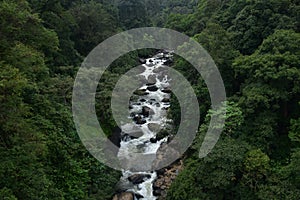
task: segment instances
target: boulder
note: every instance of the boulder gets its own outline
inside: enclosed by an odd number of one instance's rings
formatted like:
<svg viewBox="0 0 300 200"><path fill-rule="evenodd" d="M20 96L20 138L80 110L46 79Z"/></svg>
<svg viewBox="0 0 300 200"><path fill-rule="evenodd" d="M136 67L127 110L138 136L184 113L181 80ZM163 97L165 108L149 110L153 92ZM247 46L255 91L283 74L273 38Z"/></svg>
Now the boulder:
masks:
<svg viewBox="0 0 300 200"><path fill-rule="evenodd" d="M147 179L151 178L151 175L147 174L135 174L133 175L129 177L128 176L128 180L134 184L134 185L139 184L143 182Z"/></svg>
<svg viewBox="0 0 300 200"><path fill-rule="evenodd" d="M143 118L142 117L141 115L136 115L133 119L136 123L137 124L145 124L146 122L147 121Z"/></svg>
<svg viewBox="0 0 300 200"><path fill-rule="evenodd" d="M160 73L166 74L168 72L168 68L166 67L159 67L155 69L154 68L153 73L159 74Z"/></svg>
<svg viewBox="0 0 300 200"><path fill-rule="evenodd" d="M116 186L116 192L119 193L125 192L126 190L131 189L134 187L134 184L128 181L119 181Z"/></svg>
<svg viewBox="0 0 300 200"><path fill-rule="evenodd" d="M122 192L124 193L116 194L113 198L113 200L134 200L134 194L130 192Z"/></svg>
<svg viewBox="0 0 300 200"><path fill-rule="evenodd" d="M167 93L171 93L172 92L170 88L165 88L161 90L162 92Z"/></svg>
<svg viewBox="0 0 300 200"><path fill-rule="evenodd" d="M162 102L166 103L170 102L170 98L165 97L165 98L162 99Z"/></svg>
<svg viewBox="0 0 300 200"><path fill-rule="evenodd" d="M158 90L158 87L155 85L150 85L152 86L148 86L147 89L148 90L153 92Z"/></svg>
<svg viewBox="0 0 300 200"><path fill-rule="evenodd" d="M153 167L156 168L160 168L161 166L165 166L168 162L172 161L174 158L178 158L181 157L181 153L178 150L178 144L170 144L163 143L159 148L156 154L156 159L154 163L153 162Z"/></svg>
<svg viewBox="0 0 300 200"><path fill-rule="evenodd" d="M152 74L150 76L149 74L147 81L147 85L152 85L156 84L156 76Z"/></svg>
<svg viewBox="0 0 300 200"><path fill-rule="evenodd" d="M155 104L156 107L160 107L160 105L158 102L156 103Z"/></svg>
<svg viewBox="0 0 300 200"><path fill-rule="evenodd" d="M135 91L134 90L134 94L140 96L148 95L150 93L146 92L146 89L139 89Z"/></svg>
<svg viewBox="0 0 300 200"><path fill-rule="evenodd" d="M142 109L142 115L146 117L149 117L147 116L151 115L155 114L153 110L150 108L146 106L143 106Z"/></svg>
<svg viewBox="0 0 300 200"><path fill-rule="evenodd" d="M153 132L157 132L160 131L161 127L161 125L156 123L149 123L148 126L149 130Z"/></svg>
<svg viewBox="0 0 300 200"><path fill-rule="evenodd" d="M150 142L152 143L156 143L157 141L155 136L154 138L150 138Z"/></svg>
<svg viewBox="0 0 300 200"><path fill-rule="evenodd" d="M137 80L142 86L142 84L146 84L148 81L144 75L137 75Z"/></svg>
<svg viewBox="0 0 300 200"><path fill-rule="evenodd" d="M123 136L126 136L127 135L131 137L131 139L137 138L142 136L143 135L143 131L137 126L133 124L124 124L126 125L122 126L122 130Z"/></svg>

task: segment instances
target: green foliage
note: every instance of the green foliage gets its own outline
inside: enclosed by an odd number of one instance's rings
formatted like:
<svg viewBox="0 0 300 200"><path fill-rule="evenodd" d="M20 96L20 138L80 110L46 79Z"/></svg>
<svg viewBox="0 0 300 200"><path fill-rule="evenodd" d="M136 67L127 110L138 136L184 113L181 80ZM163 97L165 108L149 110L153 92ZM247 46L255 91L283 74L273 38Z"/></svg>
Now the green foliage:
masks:
<svg viewBox="0 0 300 200"><path fill-rule="evenodd" d="M76 29L72 31L74 31L74 35L75 47L80 54L85 56L95 47L101 42L107 38L118 32L118 28L117 23L115 16L111 15L108 11L106 11L102 5L93 1L85 4L76 6L71 9L71 13L76 23Z"/></svg>
<svg viewBox="0 0 300 200"><path fill-rule="evenodd" d="M232 68L232 63L235 58L239 56L238 51L234 49L232 44L230 40L230 34L219 25L214 23L209 22L204 30L200 33L195 35L194 37L209 53L212 57L221 74L226 88L227 94L231 94L234 90L235 84L234 76L234 72Z"/></svg>
<svg viewBox="0 0 300 200"><path fill-rule="evenodd" d="M113 187L121 174L100 164L88 154L86 149L82 145L75 131L70 110L70 100L75 71L72 66L57 66L63 64L71 64L78 63L78 57L71 41L72 30L66 30L62 22L76 21L60 3L40 2L33 7L41 13L43 20L40 19L38 14L33 13L28 2L23 1L1 1L0 6L1 39L0 50L1 57L0 64L0 101L1 105L0 112L0 155L1 159L0 170L0 199L100 199L95 194L100 194L101 198L106 199L110 198L114 191ZM59 38L54 31L46 28L53 28L59 33ZM64 52L69 47L70 52Z"/></svg>
<svg viewBox="0 0 300 200"><path fill-rule="evenodd" d="M299 2L294 0L229 0L225 1L213 0L188 1L150 0L142 1L74 0L2 0L0 4L0 163L0 199L14 200L19 199L99 199L103 200L110 199L115 192L115 186L119 179L120 173L101 164L88 153L78 138L72 119L71 110L71 95L74 78L81 61L97 44L125 28L129 28L155 25L174 29L187 34L203 45L213 58L223 77L228 97L224 128L220 139L213 150L206 158L198 159L198 152L208 128L211 117L220 115L222 110L211 110L209 93L204 81L194 68L182 58L175 56L173 67L185 76L191 84L199 101L201 116L201 125L197 137L185 156L183 170L169 189L167 199L248 199L285 199L298 200L300 196L299 162L300 158L300 111L299 30ZM110 110L111 93L119 77L138 64L138 57L147 57L156 51L152 49L145 49L129 53L116 60L108 69L100 81L96 96L96 104L97 116L106 134L110 135L116 125ZM172 95L169 114L173 119L176 126L180 124L180 106L176 98Z"/></svg>

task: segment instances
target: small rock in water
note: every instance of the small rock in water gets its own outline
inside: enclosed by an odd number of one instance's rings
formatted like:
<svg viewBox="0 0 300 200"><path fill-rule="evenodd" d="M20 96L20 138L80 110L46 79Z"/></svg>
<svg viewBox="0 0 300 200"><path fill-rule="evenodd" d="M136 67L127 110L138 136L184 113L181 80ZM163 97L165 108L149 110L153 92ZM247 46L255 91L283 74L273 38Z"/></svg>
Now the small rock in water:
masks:
<svg viewBox="0 0 300 200"><path fill-rule="evenodd" d="M150 93L146 92L146 89L139 89L135 91L134 94L140 96L148 95Z"/></svg>
<svg viewBox="0 0 300 200"><path fill-rule="evenodd" d="M129 177L128 176L128 180L134 184L139 184L143 182L147 179L151 178L151 175L147 174L135 174L133 175Z"/></svg>
<svg viewBox="0 0 300 200"><path fill-rule="evenodd" d="M165 98L162 99L162 102L166 103L170 102L170 99L165 97Z"/></svg>
<svg viewBox="0 0 300 200"><path fill-rule="evenodd" d="M146 102L146 100L144 99L140 99L140 102Z"/></svg>
<svg viewBox="0 0 300 200"><path fill-rule="evenodd" d="M159 103L155 103L156 108L157 107L160 107L160 104Z"/></svg>
<svg viewBox="0 0 300 200"><path fill-rule="evenodd" d="M141 195L136 193L135 196L138 200L141 199L143 199L145 197Z"/></svg>
<svg viewBox="0 0 300 200"><path fill-rule="evenodd" d="M154 85L149 86L147 88L148 90L153 92L158 90L158 87Z"/></svg>
<svg viewBox="0 0 300 200"><path fill-rule="evenodd" d="M146 117L149 117L147 116L151 115L155 114L153 110L150 108L146 106L143 106L142 111L142 115Z"/></svg>
<svg viewBox="0 0 300 200"><path fill-rule="evenodd" d="M170 88L163 88L165 89L161 90L162 92L167 93L171 93L172 92Z"/></svg>
<svg viewBox="0 0 300 200"><path fill-rule="evenodd" d="M142 118L143 117L139 115L135 115L133 119L136 123L137 124L142 124L146 123L146 120Z"/></svg>
<svg viewBox="0 0 300 200"><path fill-rule="evenodd" d="M157 139L155 138L151 138L150 141L152 143L156 143L157 141Z"/></svg>

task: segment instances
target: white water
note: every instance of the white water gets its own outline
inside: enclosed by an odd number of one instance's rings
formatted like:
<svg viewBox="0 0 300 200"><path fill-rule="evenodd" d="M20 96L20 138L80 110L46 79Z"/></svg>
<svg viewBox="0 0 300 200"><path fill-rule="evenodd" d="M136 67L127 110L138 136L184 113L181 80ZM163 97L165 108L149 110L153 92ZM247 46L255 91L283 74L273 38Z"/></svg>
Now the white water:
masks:
<svg viewBox="0 0 300 200"><path fill-rule="evenodd" d="M144 155L151 154L155 154L162 143L167 141L167 137L155 143L151 143L150 139L155 137L157 133L150 130L148 125L153 123L157 124L162 128L167 125L168 120L166 117L166 110L170 107L169 103L164 103L161 101L165 98L170 98L170 94L165 93L161 91L169 86L170 78L166 75L159 74L161 70L157 70L169 67L163 64L167 59L172 57L171 52L166 52L164 53L160 53L155 56L151 58L146 59L146 64L143 64L145 71L139 75L141 75L148 79L150 75L156 77L156 81L155 86L159 89L156 91L146 91L150 94L142 96L139 96L138 103L130 102L132 108L129 113L138 113L142 111L143 106L146 106L154 111L151 115L150 113L148 117L142 116L147 122L143 124L136 124L134 121L121 127L123 133L129 130L133 127L138 127L143 133L141 137L133 139L131 139L128 137L122 139L119 150L118 155L119 159L126 158L130 159L130 155L133 153L143 153ZM143 171L139 172L123 171L123 175L121 181L128 181L128 177L129 177L135 174L147 174L151 176L149 179L145 178L143 182L134 186L133 188L126 190L143 196L142 200L156 200L156 198L153 194L153 190L152 185L157 176L155 171L153 172L147 172ZM139 89L147 89L148 86L146 84Z"/></svg>

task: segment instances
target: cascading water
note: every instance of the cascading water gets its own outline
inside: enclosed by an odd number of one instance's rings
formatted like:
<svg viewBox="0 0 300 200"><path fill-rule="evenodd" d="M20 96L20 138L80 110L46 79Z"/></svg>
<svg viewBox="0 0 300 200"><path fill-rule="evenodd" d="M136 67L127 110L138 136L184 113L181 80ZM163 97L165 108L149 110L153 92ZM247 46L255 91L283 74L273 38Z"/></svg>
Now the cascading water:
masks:
<svg viewBox="0 0 300 200"><path fill-rule="evenodd" d="M158 130L167 126L169 121L166 116L166 111L169 107L170 91L169 86L170 78L167 74L160 73L163 69L168 67L167 64L172 58L172 52L165 51L158 54L151 58L146 59L143 65L146 70L139 75L146 77L144 78L148 81L138 91L142 91L135 99L130 101L130 116L133 120L132 123L126 124L121 127L123 135L118 154L119 159L126 158L130 160L130 156L132 153L155 154L159 148L161 144L167 141L167 136L155 140ZM121 178L121 182L132 182L132 187L126 190L135 194L135 199L154 200L157 198L153 195L153 190L152 185L157 176L156 171L142 171L138 172L126 171L124 170Z"/></svg>

